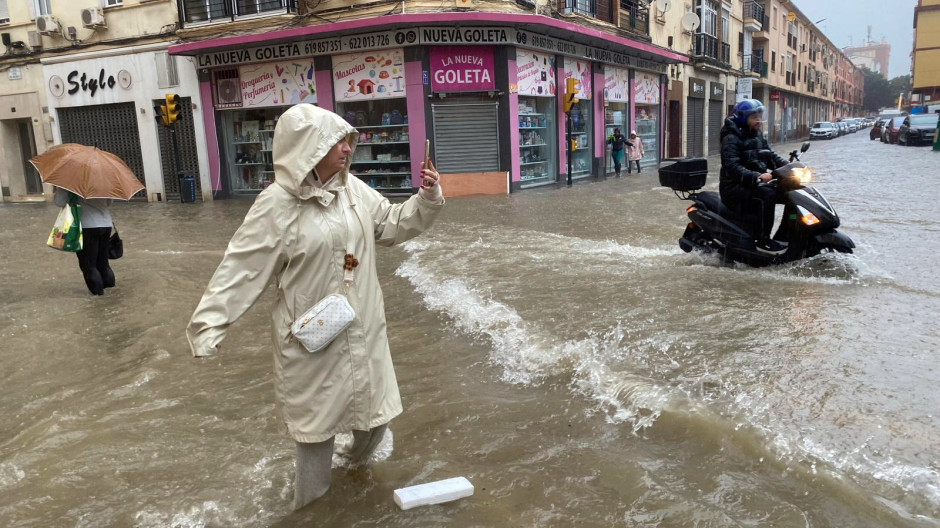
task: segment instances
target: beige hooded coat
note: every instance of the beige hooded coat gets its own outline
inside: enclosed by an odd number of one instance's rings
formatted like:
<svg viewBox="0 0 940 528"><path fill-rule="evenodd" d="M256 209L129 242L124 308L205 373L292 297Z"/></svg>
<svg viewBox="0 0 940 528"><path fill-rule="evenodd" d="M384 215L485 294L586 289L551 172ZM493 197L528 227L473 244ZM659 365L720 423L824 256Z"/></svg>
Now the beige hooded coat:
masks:
<svg viewBox="0 0 940 528"><path fill-rule="evenodd" d="M393 245L415 237L432 224L442 206L417 195L395 206L356 177L347 176L353 154L348 155L346 166L321 188L304 180L332 147L345 137L354 151L359 133L336 114L306 103L289 108L276 123L273 146L275 183L260 193L231 241L187 327L187 335L194 357L212 355L229 326L250 308L273 278L277 283L277 299L272 316L274 339L275 389L279 408L293 440L306 443L321 442L341 432L369 429L388 422L403 410L387 339L383 296L376 274L375 245ZM350 239L353 253L360 262L347 296L357 316L348 329L321 352L309 353L290 335L290 323L327 294L343 292L343 262Z"/></svg>

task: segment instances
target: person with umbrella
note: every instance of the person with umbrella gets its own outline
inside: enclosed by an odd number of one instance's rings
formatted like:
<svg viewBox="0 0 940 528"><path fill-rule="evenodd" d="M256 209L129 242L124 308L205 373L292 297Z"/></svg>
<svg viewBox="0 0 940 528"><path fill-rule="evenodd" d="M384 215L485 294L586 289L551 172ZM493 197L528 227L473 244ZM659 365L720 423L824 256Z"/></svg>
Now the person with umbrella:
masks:
<svg viewBox="0 0 940 528"><path fill-rule="evenodd" d="M81 207L82 249L77 252L78 261L87 287L93 295L104 295L104 288L115 287L115 277L108 258L109 243L113 223L109 209L114 199L128 200L144 187L124 161L113 154L93 147L76 144L63 144L52 148L30 160L37 170L44 183L55 185L54 202L62 208L74 198Z"/></svg>

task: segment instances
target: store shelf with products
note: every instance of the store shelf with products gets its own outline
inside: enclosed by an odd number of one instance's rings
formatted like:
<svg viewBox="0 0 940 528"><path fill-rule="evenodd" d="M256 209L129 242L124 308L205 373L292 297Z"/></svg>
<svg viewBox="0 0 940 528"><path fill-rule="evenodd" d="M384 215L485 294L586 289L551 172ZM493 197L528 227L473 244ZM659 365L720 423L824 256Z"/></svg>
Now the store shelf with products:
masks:
<svg viewBox="0 0 940 528"><path fill-rule="evenodd" d="M542 185L555 182L556 178L554 173L556 149L554 131L549 117L554 115L555 109L555 97L520 96L518 102L519 160L520 181L526 187Z"/></svg>
<svg viewBox="0 0 940 528"><path fill-rule="evenodd" d="M410 138L408 125L406 99L402 98L395 98L341 103L337 105L337 113L353 125L359 132L356 149L351 162L350 173L384 194L410 194L414 192L411 179Z"/></svg>
<svg viewBox="0 0 940 528"><path fill-rule="evenodd" d="M636 119L636 126L637 133L642 142L644 151L644 155L641 161L641 166L647 167L656 165L659 161L658 155L659 151L659 134L657 125L658 121L654 119Z"/></svg>
<svg viewBox="0 0 940 528"><path fill-rule="evenodd" d="M273 144L273 132L274 120L258 121L254 120L236 121L233 131L235 141L230 142L234 149L233 169L232 188L233 192L256 192L264 189L274 181L273 158L272 150ZM258 128L263 123L266 128Z"/></svg>
<svg viewBox="0 0 940 528"><path fill-rule="evenodd" d="M571 138L573 142L571 156L571 171L572 177L590 175L592 167L592 134L588 132L592 130L592 101L584 99L574 105L571 114L572 131Z"/></svg>

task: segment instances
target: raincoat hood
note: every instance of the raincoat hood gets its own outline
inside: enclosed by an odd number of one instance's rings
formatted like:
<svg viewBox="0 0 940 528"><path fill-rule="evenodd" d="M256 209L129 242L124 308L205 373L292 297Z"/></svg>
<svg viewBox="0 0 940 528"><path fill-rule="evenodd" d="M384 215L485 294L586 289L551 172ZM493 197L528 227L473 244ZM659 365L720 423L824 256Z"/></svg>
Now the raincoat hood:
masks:
<svg viewBox="0 0 940 528"><path fill-rule="evenodd" d="M286 111L278 120L275 128L273 144L273 156L276 183L293 195L303 199L318 197L325 191L304 181L314 168L339 141L345 138L352 150L347 159L345 167L335 175L317 175L323 180L328 180L331 176L335 176L328 184L328 189L335 190L345 186L351 161L358 137L357 130L335 113L320 108L311 104L298 104Z"/></svg>

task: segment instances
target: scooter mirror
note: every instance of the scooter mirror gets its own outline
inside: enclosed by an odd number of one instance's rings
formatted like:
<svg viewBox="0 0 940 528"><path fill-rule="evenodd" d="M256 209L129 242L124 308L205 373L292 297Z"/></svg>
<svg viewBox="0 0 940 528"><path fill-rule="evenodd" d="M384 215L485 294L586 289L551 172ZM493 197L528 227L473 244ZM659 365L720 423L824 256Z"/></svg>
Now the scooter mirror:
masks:
<svg viewBox="0 0 940 528"><path fill-rule="evenodd" d="M801 153L805 153L810 147L810 142L807 141L802 144L801 149L800 148Z"/></svg>

